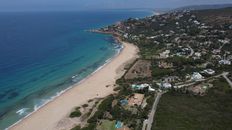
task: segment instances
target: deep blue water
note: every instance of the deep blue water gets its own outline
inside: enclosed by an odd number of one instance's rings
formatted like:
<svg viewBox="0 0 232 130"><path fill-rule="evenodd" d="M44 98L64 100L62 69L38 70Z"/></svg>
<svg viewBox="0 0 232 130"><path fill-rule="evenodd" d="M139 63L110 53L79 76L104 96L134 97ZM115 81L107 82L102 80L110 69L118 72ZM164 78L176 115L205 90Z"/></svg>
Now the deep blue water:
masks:
<svg viewBox="0 0 232 130"><path fill-rule="evenodd" d="M94 71L99 67L105 63L105 61L113 56L117 53L119 46L110 35L91 33L85 30L97 28L112 24L120 20L126 19L130 17L143 17L152 13L151 12L145 11L113 10L111 11L106 11L61 12L34 12L28 13L24 12L16 13L0 13L0 129L3 129L14 123L46 102L50 100L60 92L68 87L84 78Z"/></svg>

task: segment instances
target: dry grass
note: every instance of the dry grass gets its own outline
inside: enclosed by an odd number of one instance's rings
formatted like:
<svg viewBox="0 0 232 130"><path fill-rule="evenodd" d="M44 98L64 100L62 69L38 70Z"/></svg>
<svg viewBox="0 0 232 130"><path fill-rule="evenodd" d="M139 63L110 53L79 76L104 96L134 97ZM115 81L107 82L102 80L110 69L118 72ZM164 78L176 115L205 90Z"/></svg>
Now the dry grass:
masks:
<svg viewBox="0 0 232 130"><path fill-rule="evenodd" d="M125 77L125 79L130 79L143 78L150 77L152 76L151 71L151 61L145 60L138 60L130 69L126 74Z"/></svg>

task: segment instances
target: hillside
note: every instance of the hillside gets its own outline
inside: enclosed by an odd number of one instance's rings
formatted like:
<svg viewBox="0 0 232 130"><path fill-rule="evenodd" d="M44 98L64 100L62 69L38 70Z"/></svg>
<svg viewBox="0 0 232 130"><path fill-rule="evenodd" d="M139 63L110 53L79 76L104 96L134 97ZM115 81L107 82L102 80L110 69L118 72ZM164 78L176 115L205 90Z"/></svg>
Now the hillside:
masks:
<svg viewBox="0 0 232 130"><path fill-rule="evenodd" d="M232 6L231 2L229 5L229 3L227 4L221 4L217 5L219 4L211 5L194 5L182 7L175 9L173 10L177 11L190 10L199 10L214 9L220 9L230 7L232 7Z"/></svg>
<svg viewBox="0 0 232 130"><path fill-rule="evenodd" d="M166 130L170 129L175 130L199 130L197 129L208 130L214 129L219 130L232 129L231 121L232 106L231 108L232 94L232 39L232 8L224 8L218 9L197 10L189 11L185 10L181 11L175 11L159 15L152 16L140 19L135 19L131 18L113 25L93 31L114 35L116 39L134 44L138 47L140 57L126 67L126 73L117 82L116 89L117 93L108 97L102 101L93 116L88 119L89 125L81 129L83 130L96 128L108 130L118 126L122 129L133 130L139 130L143 129L152 130ZM75 130L81 130L77 127Z"/></svg>

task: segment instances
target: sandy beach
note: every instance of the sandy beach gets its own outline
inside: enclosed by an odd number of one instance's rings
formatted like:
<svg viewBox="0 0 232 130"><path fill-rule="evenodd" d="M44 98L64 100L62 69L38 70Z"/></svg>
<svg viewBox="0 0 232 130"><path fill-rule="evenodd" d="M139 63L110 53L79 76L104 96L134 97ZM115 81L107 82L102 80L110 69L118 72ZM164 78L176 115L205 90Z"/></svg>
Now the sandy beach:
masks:
<svg viewBox="0 0 232 130"><path fill-rule="evenodd" d="M20 122L8 129L11 130L55 130L58 122L63 118L68 116L73 108L81 105L88 102L88 100L95 98L105 97L110 94L114 93L113 88L113 84L115 84L116 79L120 77L124 72L123 67L127 62L132 60L136 58L138 50L136 46L125 42L120 41L124 47L120 53L116 56L107 64L102 68L95 73L90 76L80 83L76 85L71 89L70 89L58 97L24 119ZM111 87L106 87L108 85Z"/></svg>

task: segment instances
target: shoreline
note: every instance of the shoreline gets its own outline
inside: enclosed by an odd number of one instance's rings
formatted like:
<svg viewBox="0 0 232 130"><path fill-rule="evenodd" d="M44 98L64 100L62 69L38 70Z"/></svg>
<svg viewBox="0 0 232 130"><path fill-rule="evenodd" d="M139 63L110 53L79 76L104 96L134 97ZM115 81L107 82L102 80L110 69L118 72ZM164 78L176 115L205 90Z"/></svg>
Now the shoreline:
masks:
<svg viewBox="0 0 232 130"><path fill-rule="evenodd" d="M86 77L81 80L78 82L59 92L55 93L57 94L53 96L42 105L37 107L36 109L27 115L16 122L10 126L5 129L8 130L12 128L16 125L22 121L27 118L38 110L42 108L46 105L54 100L60 96L64 93L68 91L74 87L76 87L86 80L90 77L96 73L109 63L116 57L120 54L123 49L123 45L119 41L121 40L115 37L113 37L118 43L116 44L121 44L120 46L122 47L119 49L118 49L117 53L110 58L106 60L104 64L100 66Z"/></svg>
<svg viewBox="0 0 232 130"><path fill-rule="evenodd" d="M115 84L116 79L122 76L125 72L124 68L119 71L121 72L117 72L120 67L124 66L129 61L137 58L138 54L138 48L134 45L123 41L118 37L111 33L106 33L112 35L119 44L122 44L122 49L116 54L111 58L106 61L106 63L101 66L88 76L79 82L71 86L65 90L60 93L59 95L36 110L6 129L13 130L29 130L27 129L39 130L43 129L50 130L55 128L57 123L64 117L67 117L68 115L74 107L79 106L83 104L88 102L88 100L95 98L103 98L109 95L114 93L113 87L107 87L105 86ZM81 99L73 103L72 99ZM90 89L96 89L93 91L87 91ZM93 87L98 84L98 87ZM102 33L101 31L97 33Z"/></svg>

